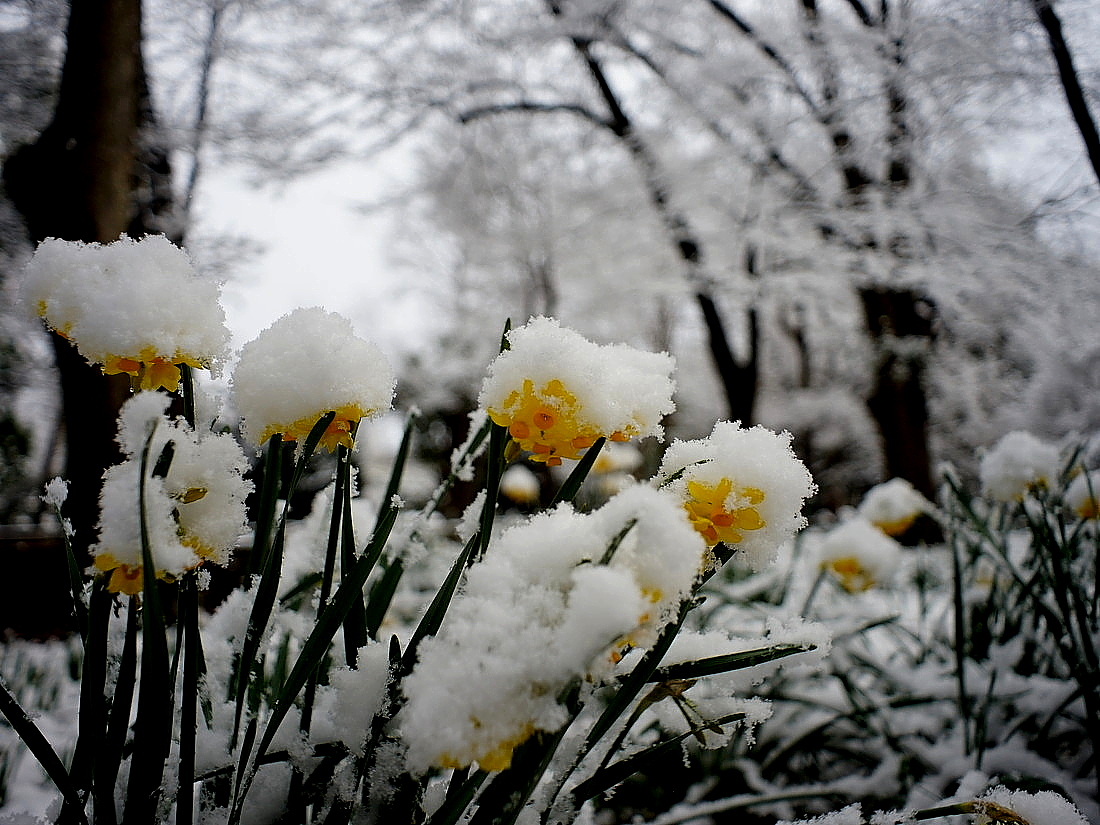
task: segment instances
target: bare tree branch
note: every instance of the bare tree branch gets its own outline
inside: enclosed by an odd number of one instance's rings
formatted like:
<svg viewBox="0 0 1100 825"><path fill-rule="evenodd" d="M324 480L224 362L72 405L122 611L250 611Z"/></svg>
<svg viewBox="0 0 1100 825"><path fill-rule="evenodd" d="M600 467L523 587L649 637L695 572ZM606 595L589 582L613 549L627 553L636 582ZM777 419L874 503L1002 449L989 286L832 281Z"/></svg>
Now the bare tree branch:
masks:
<svg viewBox="0 0 1100 825"><path fill-rule="evenodd" d="M1084 142L1089 159L1095 175L1100 183L1100 135L1079 81L1079 77L1067 44L1062 33L1061 21L1054 9L1051 0L1032 0L1039 21L1046 31L1069 107Z"/></svg>
<svg viewBox="0 0 1100 825"><path fill-rule="evenodd" d="M533 101L521 100L507 103L490 104L465 110L456 115L458 120L462 125L484 117L514 112L531 112L540 113L563 112L576 115L598 126L614 131L615 127L612 121L599 115L583 105L568 103L549 103Z"/></svg>

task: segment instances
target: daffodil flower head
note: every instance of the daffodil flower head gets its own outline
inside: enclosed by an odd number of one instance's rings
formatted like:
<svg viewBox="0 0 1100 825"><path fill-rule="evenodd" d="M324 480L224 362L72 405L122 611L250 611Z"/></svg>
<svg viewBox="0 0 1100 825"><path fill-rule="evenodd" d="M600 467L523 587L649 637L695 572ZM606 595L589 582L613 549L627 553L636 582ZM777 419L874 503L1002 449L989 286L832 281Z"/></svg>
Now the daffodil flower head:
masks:
<svg viewBox="0 0 1100 825"><path fill-rule="evenodd" d="M1100 472L1094 471L1082 472L1075 476L1068 486L1064 496L1064 504L1081 519L1094 519L1100 517Z"/></svg>
<svg viewBox="0 0 1100 825"><path fill-rule="evenodd" d="M105 472L97 543L91 548L95 569L110 574L108 590L128 594L141 593L144 578L139 488L144 485L146 526L158 578L171 580L207 561L224 565L240 534L246 529L245 500L253 485L242 477L249 465L240 447L229 434L198 433L183 423L166 417L167 395L142 391L129 400L120 412L119 442L127 458ZM171 454L166 473L153 475L154 467L160 456ZM144 480L141 475L141 455L149 445Z"/></svg>
<svg viewBox="0 0 1100 825"><path fill-rule="evenodd" d="M722 542L737 550L752 569L759 569L773 559L779 547L806 524L801 512L803 503L816 489L809 472L792 451L790 433L776 433L759 426L745 429L737 422L718 422L710 436L703 439L673 442L666 451L659 473L663 486L680 498L689 521L711 548Z"/></svg>
<svg viewBox="0 0 1100 825"><path fill-rule="evenodd" d="M672 371L675 363L669 355L646 352L624 345L599 346L550 318L539 317L508 333L508 348L491 363L478 400L494 423L507 428L512 440L535 461L556 467L565 459L577 459L600 438L623 442L632 438L662 435L661 419L674 411Z"/></svg>
<svg viewBox="0 0 1100 825"><path fill-rule="evenodd" d="M859 504L858 510L861 515L889 536L899 536L906 532L921 515L931 510L933 506L906 479L895 478L869 489Z"/></svg>
<svg viewBox="0 0 1100 825"><path fill-rule="evenodd" d="M1005 502L1021 501L1030 490L1052 484L1057 477L1059 469L1059 450L1055 445L1042 441L1030 433L1015 430L1005 435L982 457L980 465L980 476L983 492L995 500Z"/></svg>
<svg viewBox="0 0 1100 825"><path fill-rule="evenodd" d="M303 441L319 420L330 411L336 415L321 438L320 446L332 452L339 445L352 448L357 424L390 408L395 386L393 371L379 348L371 342L357 336L350 321L343 316L315 307L296 310L282 317L243 347L231 383L246 439L258 447L276 434L286 441Z"/></svg>
<svg viewBox="0 0 1100 825"><path fill-rule="evenodd" d="M178 389L181 364L197 368L215 368L225 359L230 338L219 299L220 285L197 274L186 252L161 235L135 240L125 237L111 244L88 244L51 239L42 242L24 271L21 294L22 300L44 319L47 325L72 342L88 361L100 365L106 374L129 374L136 389Z"/></svg>
<svg viewBox="0 0 1100 825"><path fill-rule="evenodd" d="M831 530L825 535L817 549L817 556L821 568L831 574L842 587L850 593L862 592L876 586L887 584L894 576L899 568L903 552L899 543L862 516L856 515Z"/></svg>

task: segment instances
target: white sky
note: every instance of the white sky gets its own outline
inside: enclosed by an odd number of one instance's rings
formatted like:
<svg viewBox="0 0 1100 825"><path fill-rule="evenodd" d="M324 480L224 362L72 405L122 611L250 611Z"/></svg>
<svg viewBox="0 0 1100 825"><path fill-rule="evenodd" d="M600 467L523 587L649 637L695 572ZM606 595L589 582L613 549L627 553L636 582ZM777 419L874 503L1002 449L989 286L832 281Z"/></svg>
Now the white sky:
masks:
<svg viewBox="0 0 1100 825"><path fill-rule="evenodd" d="M241 170L207 167L197 198L195 235L234 234L263 244L264 253L238 264L227 273L222 298L236 349L279 317L297 307L319 305L351 318L359 334L376 341L391 358L409 350L423 322L415 291L408 286L408 272L397 275L387 261L387 224L385 218L356 213L353 206L377 194L379 178L366 163L344 163L282 186L256 189L248 185Z"/></svg>

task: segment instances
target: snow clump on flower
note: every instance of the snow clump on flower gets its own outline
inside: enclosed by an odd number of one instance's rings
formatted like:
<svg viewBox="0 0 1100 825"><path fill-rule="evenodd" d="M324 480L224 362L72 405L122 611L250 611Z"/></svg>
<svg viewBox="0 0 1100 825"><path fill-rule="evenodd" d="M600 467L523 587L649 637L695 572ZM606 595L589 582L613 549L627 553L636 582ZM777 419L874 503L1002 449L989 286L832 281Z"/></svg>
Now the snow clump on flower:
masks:
<svg viewBox="0 0 1100 825"><path fill-rule="evenodd" d="M523 451L531 452L531 460L557 466L565 459L577 459L601 437L623 442L631 438L662 435L661 419L676 409L672 400L674 359L668 354L647 352L620 344L601 346L562 326L554 319L539 317L508 333L508 348L491 363L480 394L479 405L497 425L507 427L510 435Z"/></svg>
<svg viewBox="0 0 1100 825"><path fill-rule="evenodd" d="M253 485L242 477L249 465L238 443L228 434L197 433L185 424L164 416L170 398L160 393L142 391L122 406L118 439L127 459L105 471L101 499L101 513L97 543L91 548L96 569L111 573L108 587L111 591L133 594L142 590L143 564L140 503L141 459L148 441L149 448L144 481L146 526L158 578L172 579L206 561L222 565L246 526L245 500ZM171 460L166 473L154 475L154 468L170 443Z"/></svg>
<svg viewBox="0 0 1100 825"><path fill-rule="evenodd" d="M1069 485L1065 493L1064 500L1065 504L1080 518L1096 518L1100 513L1100 471L1080 472Z"/></svg>
<svg viewBox="0 0 1100 825"><path fill-rule="evenodd" d="M760 426L744 429L739 422L722 421L716 424L711 435L703 439L673 442L666 451L659 473L664 484L682 500L690 522L712 548L721 543L741 552L752 569L759 570L773 559L779 547L807 523L801 512L802 504L816 489L809 472L792 451L790 433L776 433Z"/></svg>
<svg viewBox="0 0 1100 825"><path fill-rule="evenodd" d="M820 566L834 576L844 589L851 593L865 591L873 586L886 584L895 576L900 565L903 551L900 544L865 518L857 515L831 530L824 538L817 551Z"/></svg>
<svg viewBox="0 0 1100 825"><path fill-rule="evenodd" d="M1056 479L1059 469L1059 451L1055 445L1044 442L1027 432L1015 431L1007 434L981 459L980 476L983 491L995 500L1009 502L1022 500L1029 489L1050 484Z"/></svg>
<svg viewBox="0 0 1100 825"><path fill-rule="evenodd" d="M484 770L503 770L510 765L513 750L536 731L556 731L569 717L557 698L570 683L587 675L596 680L610 673L622 649L651 644L660 626L694 585L705 546L683 517L679 503L659 491L641 485L620 494L594 513L578 514L566 504L507 530L471 568L463 592L453 601L439 635L422 642L417 667L403 684L407 702L399 717L410 768L416 771L478 764Z"/></svg>
<svg viewBox="0 0 1100 825"><path fill-rule="evenodd" d="M343 316L315 307L297 309L276 321L243 347L232 380L237 408L243 420L243 433L252 445L260 446L274 435L281 435L284 441L303 441L320 418L329 412L337 413L321 439L321 447L333 452L337 445L353 447L353 433L359 421L389 409L396 386L393 371L378 346L355 335L351 322Z"/></svg>
<svg viewBox="0 0 1100 825"><path fill-rule="evenodd" d="M111 244L98 244L49 239L42 242L24 271L22 298L53 329L72 342L89 362L101 365L106 374L129 374L140 388L177 390L180 377L179 364L210 369L225 359L230 336L219 300L220 285L197 275L187 253L161 235L135 240L125 237Z"/></svg>
<svg viewBox="0 0 1100 825"><path fill-rule="evenodd" d="M899 536L911 527L918 517L932 509L931 503L918 492L909 481L901 478L895 478L869 489L858 506L859 513L870 522L889 536Z"/></svg>

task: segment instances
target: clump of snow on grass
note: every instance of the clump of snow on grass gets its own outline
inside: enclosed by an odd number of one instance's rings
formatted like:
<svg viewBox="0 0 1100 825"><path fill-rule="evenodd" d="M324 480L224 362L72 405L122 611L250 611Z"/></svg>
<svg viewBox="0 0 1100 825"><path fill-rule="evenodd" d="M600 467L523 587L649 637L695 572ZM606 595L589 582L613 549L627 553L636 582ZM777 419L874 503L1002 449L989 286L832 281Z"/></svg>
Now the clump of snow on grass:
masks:
<svg viewBox="0 0 1100 825"><path fill-rule="evenodd" d="M901 478L895 478L871 488L865 495L858 506L858 513L888 535L895 536L902 534L911 526L918 517L932 509L931 503L913 487L909 481Z"/></svg>
<svg viewBox="0 0 1100 825"><path fill-rule="evenodd" d="M750 508L755 510L764 523L760 528L746 530L736 547L750 567L757 571L774 559L779 547L807 523L801 512L803 503L817 489L809 472L793 451L789 432L776 433L758 425L745 430L738 422L721 421L716 424L711 435L703 439L673 442L666 451L659 473L665 485L688 505L692 499L688 489L694 482L714 487L727 480L733 483L723 509L731 512ZM762 499L755 503L745 494L748 489L762 494Z"/></svg>
<svg viewBox="0 0 1100 825"><path fill-rule="evenodd" d="M859 592L870 588L889 584L895 576L900 566L903 552L900 544L862 516L855 515L831 530L824 536L817 548L817 557L819 565L830 572L848 592Z"/></svg>
<svg viewBox="0 0 1100 825"><path fill-rule="evenodd" d="M389 674L389 662L388 645L374 642L358 650L355 668L340 667L330 670L328 685L320 688L317 697L317 710L311 730L311 736L317 742L340 741L358 756L363 756L363 746L369 734L374 716L383 706Z"/></svg>
<svg viewBox="0 0 1100 825"><path fill-rule="evenodd" d="M851 804L839 810L811 818L794 821L788 820L782 820L776 825L864 825L865 821L859 804Z"/></svg>
<svg viewBox="0 0 1100 825"><path fill-rule="evenodd" d="M1078 808L1064 797L1051 791L1042 791L1035 793L1009 790L1003 786L998 786L989 790L979 801L989 803L1007 809L1020 817L1029 825L1088 825L1088 821ZM997 810L986 809L980 813L976 821L980 824L1008 821L997 817Z"/></svg>
<svg viewBox="0 0 1100 825"><path fill-rule="evenodd" d="M1042 441L1030 433L1019 431L1014 431L1007 434L981 459L980 476L983 492L996 500L1004 502L1020 501L1032 487L1051 483L1056 479L1059 468L1059 450L1055 445Z"/></svg>
<svg viewBox="0 0 1100 825"><path fill-rule="evenodd" d="M395 388L394 374L382 351L373 343L357 336L350 321L341 315L314 307L297 309L279 319L243 347L232 378L232 386L245 437L254 445L260 445L275 434L284 434L303 440L314 423L329 411L338 411L338 417L355 423L389 408Z"/></svg>
<svg viewBox="0 0 1100 825"><path fill-rule="evenodd" d="M461 766L476 761L486 770L503 770L510 762L512 750L536 730L553 731L568 718L557 697L571 681L588 675L595 679L611 671L614 652L624 644L644 644L655 637L655 628L691 588L705 548L700 538L685 521L677 503L654 489L637 487L622 494L594 513L578 514L566 504L506 530L470 572L464 589L452 604L440 634L423 642L416 668L404 684L407 703L399 718L411 769L422 772L432 766ZM620 545L607 559L608 550L618 538Z"/></svg>
<svg viewBox="0 0 1100 825"><path fill-rule="evenodd" d="M53 328L69 339L90 362L103 364L113 355L149 361L154 356L174 363L186 359L213 367L226 358L230 336L219 300L220 285L198 275L187 253L162 236L149 236L138 241L125 236L111 244L73 242L50 238L42 242L24 271L21 299Z"/></svg>

